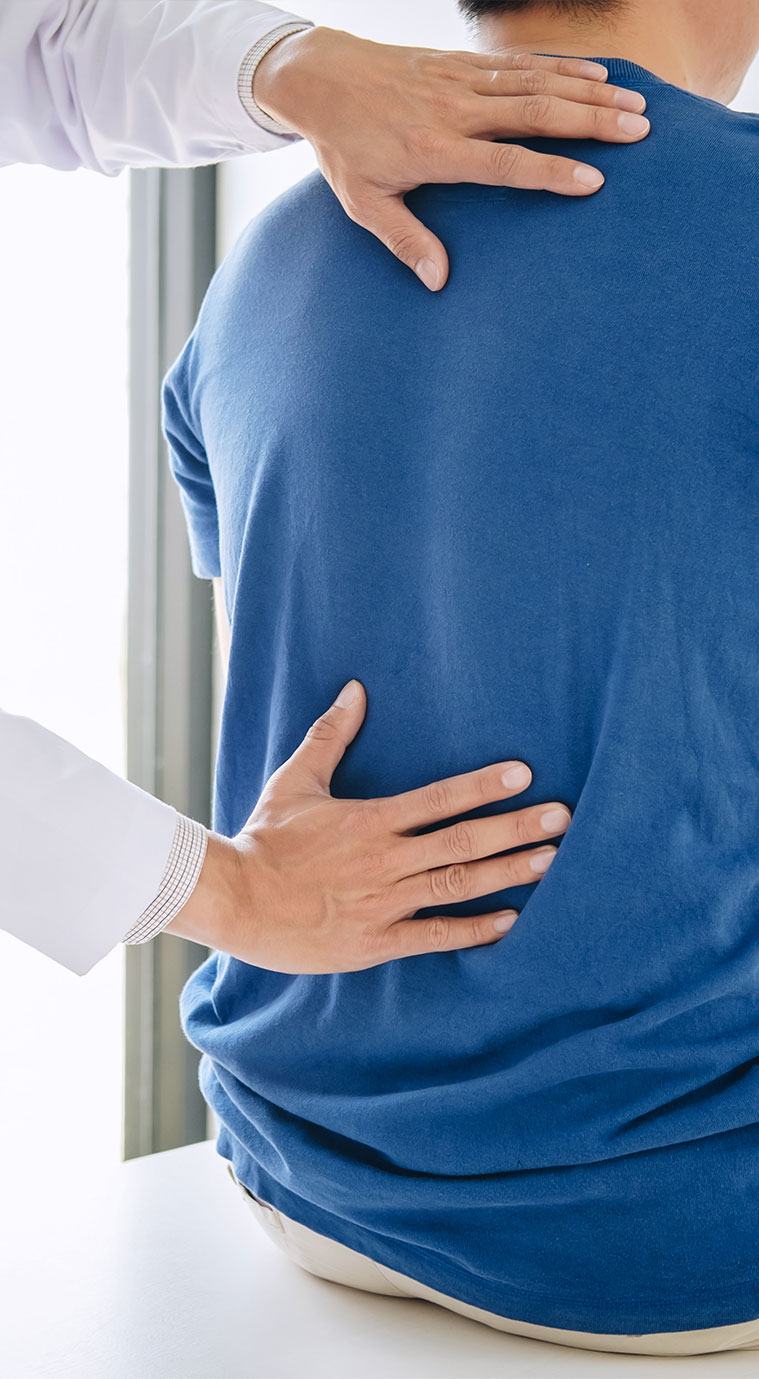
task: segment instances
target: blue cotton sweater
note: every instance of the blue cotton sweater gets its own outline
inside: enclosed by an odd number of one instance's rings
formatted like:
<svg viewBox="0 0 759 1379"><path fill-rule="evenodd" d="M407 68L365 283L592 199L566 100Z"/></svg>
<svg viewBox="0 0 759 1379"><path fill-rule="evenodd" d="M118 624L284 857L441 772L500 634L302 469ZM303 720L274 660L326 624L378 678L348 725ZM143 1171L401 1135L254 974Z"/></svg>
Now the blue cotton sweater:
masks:
<svg viewBox="0 0 759 1379"><path fill-rule="evenodd" d="M561 798L575 817L543 882L442 910L455 916L517 904L522 916L499 945L397 961L351 975L281 975L215 953L185 987L183 1026L203 1055L202 1088L221 1120L219 1147L251 1190L307 1226L458 1299L518 1320L592 1332L678 1331L759 1317L759 267L759 119L690 95L623 60L609 62L611 80L645 91L653 130L639 146L532 144L593 160L608 176L602 192L586 200L471 186L424 187L408 200L451 251L450 286L434 296L345 214L318 174L285 195L245 232L213 280L193 336L166 382L166 428L199 576L222 575L233 638L216 782L215 827L231 836L243 826L266 781L351 676L368 690L368 717L333 778L335 795L384 796L513 757L528 761L535 777L526 795L470 816Z"/></svg>

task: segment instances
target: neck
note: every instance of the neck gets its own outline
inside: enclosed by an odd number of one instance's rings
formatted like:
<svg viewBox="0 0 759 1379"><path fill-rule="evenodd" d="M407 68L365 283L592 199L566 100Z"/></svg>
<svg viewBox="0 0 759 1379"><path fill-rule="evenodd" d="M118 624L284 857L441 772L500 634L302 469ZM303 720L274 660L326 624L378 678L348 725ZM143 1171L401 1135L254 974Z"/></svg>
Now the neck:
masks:
<svg viewBox="0 0 759 1379"><path fill-rule="evenodd" d="M709 71L708 54L704 52L703 35L689 17L687 5L679 0L666 0L666 23L658 6L629 4L604 16L570 18L545 8L517 14L489 16L479 21L477 29L478 46L485 51L540 51L570 56L624 58L646 68L667 82L718 100L729 100L733 93L727 86L724 76Z"/></svg>

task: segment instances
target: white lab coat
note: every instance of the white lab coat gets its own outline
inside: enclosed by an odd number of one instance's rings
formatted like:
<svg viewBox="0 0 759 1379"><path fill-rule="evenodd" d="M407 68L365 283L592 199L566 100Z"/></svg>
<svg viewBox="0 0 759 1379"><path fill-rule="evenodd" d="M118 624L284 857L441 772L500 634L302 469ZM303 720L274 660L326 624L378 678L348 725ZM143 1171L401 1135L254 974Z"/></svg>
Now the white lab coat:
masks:
<svg viewBox="0 0 759 1379"><path fill-rule="evenodd" d="M128 166L193 166L248 152L278 147L283 140L253 123L237 95L237 74L245 53L261 38L297 16L252 0L167 0L2 0L0 7L0 165L29 161L67 170L82 166L113 175ZM175 811L111 773L56 736L28 720L0 712L0 926L81 975L119 942L158 892L177 824Z"/></svg>

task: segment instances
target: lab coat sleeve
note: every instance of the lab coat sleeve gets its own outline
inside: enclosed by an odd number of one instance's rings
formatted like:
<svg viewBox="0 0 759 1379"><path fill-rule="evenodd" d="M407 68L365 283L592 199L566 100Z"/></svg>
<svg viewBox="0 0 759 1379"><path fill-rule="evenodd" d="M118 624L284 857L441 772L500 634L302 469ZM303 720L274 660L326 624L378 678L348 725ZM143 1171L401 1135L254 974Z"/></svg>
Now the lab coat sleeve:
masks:
<svg viewBox="0 0 759 1379"><path fill-rule="evenodd" d="M159 892L172 845L178 817L176 811L107 770L52 733L28 719L0 712L0 926L81 976L118 943Z"/></svg>
<svg viewBox="0 0 759 1379"><path fill-rule="evenodd" d="M84 167L113 175L128 167L197 166L246 153L279 147L290 138L263 130L244 109L236 89L239 70L247 52L268 34L299 18L293 14L253 0L4 0L0 7L0 164L39 163L63 170Z"/></svg>

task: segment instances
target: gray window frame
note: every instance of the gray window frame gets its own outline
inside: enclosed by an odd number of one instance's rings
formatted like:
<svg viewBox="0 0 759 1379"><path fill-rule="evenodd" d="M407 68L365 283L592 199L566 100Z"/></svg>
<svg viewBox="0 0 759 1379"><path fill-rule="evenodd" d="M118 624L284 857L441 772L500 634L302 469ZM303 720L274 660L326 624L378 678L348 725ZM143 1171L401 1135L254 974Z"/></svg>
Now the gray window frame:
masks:
<svg viewBox="0 0 759 1379"><path fill-rule="evenodd" d="M216 266L216 168L195 170L143 170L130 174L130 507L127 693L127 773L133 782L204 824L210 821L213 738L213 619L210 589L192 575L178 492L170 475L160 423L160 384L192 329L206 287ZM124 1158L131 1158L196 1142L207 1137L206 1108L197 1083L198 1055L181 1034L177 999L186 979L206 955L206 949L163 935L150 943L125 949Z"/></svg>

